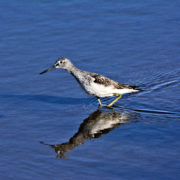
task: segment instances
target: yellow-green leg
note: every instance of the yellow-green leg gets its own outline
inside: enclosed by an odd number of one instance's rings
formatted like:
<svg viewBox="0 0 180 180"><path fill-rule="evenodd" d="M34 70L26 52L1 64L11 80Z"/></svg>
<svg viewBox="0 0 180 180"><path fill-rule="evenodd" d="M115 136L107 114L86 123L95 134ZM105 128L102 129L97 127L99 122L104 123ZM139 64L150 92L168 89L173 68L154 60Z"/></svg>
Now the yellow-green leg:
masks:
<svg viewBox="0 0 180 180"><path fill-rule="evenodd" d="M118 93L114 94L114 95L118 95L118 97L109 104L107 106L108 108L113 107L111 106L123 96L120 94L116 94Z"/></svg>
<svg viewBox="0 0 180 180"><path fill-rule="evenodd" d="M100 108L102 105L100 98L98 98L99 106Z"/></svg>

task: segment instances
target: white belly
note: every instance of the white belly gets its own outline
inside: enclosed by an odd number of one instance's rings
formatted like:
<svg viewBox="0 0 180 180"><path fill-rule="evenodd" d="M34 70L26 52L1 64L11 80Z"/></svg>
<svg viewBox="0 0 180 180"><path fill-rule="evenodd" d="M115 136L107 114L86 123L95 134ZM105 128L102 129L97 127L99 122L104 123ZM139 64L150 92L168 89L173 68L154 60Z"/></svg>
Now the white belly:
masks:
<svg viewBox="0 0 180 180"><path fill-rule="evenodd" d="M128 89L114 89L114 87L112 86L105 86L101 84L99 84L92 82L90 86L86 85L84 87L87 92L92 95L99 97L105 97L114 96L115 93L123 95L121 94L123 94L135 92L138 92L138 90Z"/></svg>

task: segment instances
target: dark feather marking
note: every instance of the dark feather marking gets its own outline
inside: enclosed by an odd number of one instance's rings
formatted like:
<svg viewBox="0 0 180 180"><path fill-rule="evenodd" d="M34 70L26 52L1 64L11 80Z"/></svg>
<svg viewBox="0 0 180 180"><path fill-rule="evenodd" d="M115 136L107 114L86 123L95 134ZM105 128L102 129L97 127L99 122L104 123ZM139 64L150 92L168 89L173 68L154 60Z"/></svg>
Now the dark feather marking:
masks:
<svg viewBox="0 0 180 180"><path fill-rule="evenodd" d="M122 89L126 88L129 89L134 89L138 88L135 86L131 86L124 84L120 84L120 83L115 81L108 78L95 73L91 73L91 75L94 79L94 82L98 84L101 84L105 86L109 86L111 85L115 87L113 88Z"/></svg>

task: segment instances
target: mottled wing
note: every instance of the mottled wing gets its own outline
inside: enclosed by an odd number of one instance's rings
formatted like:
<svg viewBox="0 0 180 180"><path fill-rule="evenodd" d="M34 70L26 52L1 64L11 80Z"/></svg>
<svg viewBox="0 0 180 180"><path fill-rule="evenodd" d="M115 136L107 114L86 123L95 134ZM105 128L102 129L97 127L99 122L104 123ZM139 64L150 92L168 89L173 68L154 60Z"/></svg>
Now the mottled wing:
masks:
<svg viewBox="0 0 180 180"><path fill-rule="evenodd" d="M120 84L120 83L110 79L101 75L94 73L92 73L91 76L92 77L94 78L94 83L103 84L101 85L108 86L114 86L114 88L119 89L134 89L134 86L130 86L125 84Z"/></svg>
<svg viewBox="0 0 180 180"><path fill-rule="evenodd" d="M110 79L105 77L98 74L92 74L93 79L94 77L94 82L98 84L101 84L105 86L108 86L112 84L112 80L110 80Z"/></svg>

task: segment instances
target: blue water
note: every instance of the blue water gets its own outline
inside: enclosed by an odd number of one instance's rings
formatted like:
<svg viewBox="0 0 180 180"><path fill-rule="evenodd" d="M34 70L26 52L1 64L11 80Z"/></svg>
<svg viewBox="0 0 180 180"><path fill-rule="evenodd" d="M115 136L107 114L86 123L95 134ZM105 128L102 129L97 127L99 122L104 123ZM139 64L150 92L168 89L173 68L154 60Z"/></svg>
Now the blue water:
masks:
<svg viewBox="0 0 180 180"><path fill-rule="evenodd" d="M180 26L180 4L178 0L170 1L162 0L140 1L107 1L103 0L83 1L79 0L65 1L31 1L0 1L0 20L1 24L0 33L0 128L1 135L0 147L0 179L14 180L57 179L118 179L175 180L180 179L180 102L180 38L179 34ZM137 94L126 96L116 103L113 109L102 108L97 110L98 104L96 99L84 93L72 76L62 70L55 70L43 75L38 73L51 66L61 56L68 57L78 68L88 71L102 74L123 83L138 85L145 91ZM109 102L114 98L104 98L103 105Z"/></svg>

